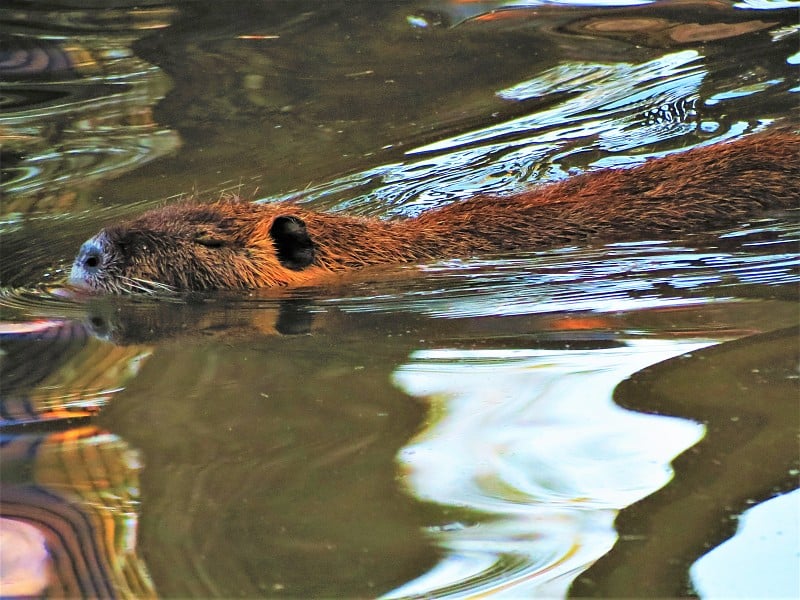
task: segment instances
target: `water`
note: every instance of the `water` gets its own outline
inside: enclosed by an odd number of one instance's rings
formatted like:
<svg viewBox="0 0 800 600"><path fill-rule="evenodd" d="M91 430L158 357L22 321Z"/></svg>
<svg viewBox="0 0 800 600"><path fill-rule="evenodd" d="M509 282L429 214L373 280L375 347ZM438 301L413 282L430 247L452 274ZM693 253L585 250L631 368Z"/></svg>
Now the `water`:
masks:
<svg viewBox="0 0 800 600"><path fill-rule="evenodd" d="M794 593L754 557L696 559L732 536L744 510L797 487L796 339L799 229L796 214L768 215L732 230L674 239L471 258L378 270L342 285L281 293L221 294L189 298L82 298L59 288L80 243L104 225L189 194L207 200L233 190L258 200L292 199L314 208L385 217L411 216L481 191L502 194L590 169L631 164L688 147L737 137L790 119L797 100L797 11L781 3L432 3L421 4L316 2L105 4L58 2L45 9L14 2L2 6L0 292L2 360L2 504L0 573L4 594L258 597L673 596L693 591L712 598L734 586L774 598ZM785 559L788 550L767 539L765 548Z"/></svg>
<svg viewBox="0 0 800 600"><path fill-rule="evenodd" d="M799 541L800 524L798 520L798 491L794 490L749 509L742 517L736 536L725 542L700 559L692 568L692 579L696 588L706 597L734 597L747 598L759 595L778 596L785 594L800 578L800 567L796 558ZM763 568L775 577L753 589L751 579L736 576L738 570L745 572ZM765 568L755 562L765 561ZM725 573L723 577L716 576L718 572Z"/></svg>

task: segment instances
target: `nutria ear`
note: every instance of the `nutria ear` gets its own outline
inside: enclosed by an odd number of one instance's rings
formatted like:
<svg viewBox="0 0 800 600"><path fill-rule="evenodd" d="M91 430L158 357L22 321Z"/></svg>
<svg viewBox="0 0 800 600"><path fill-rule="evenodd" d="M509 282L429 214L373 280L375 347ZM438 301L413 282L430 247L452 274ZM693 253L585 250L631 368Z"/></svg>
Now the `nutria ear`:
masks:
<svg viewBox="0 0 800 600"><path fill-rule="evenodd" d="M290 215L276 217L270 229L270 234L276 249L277 256L281 264L287 268L294 270L301 270L313 263L315 254L314 245L306 229L305 223L299 218Z"/></svg>

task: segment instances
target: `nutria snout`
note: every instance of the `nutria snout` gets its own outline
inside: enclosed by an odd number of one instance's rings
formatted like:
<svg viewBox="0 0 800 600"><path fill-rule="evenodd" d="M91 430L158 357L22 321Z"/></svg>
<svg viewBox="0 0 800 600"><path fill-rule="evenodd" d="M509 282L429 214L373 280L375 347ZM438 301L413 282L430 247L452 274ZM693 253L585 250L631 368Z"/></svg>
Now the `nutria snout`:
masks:
<svg viewBox="0 0 800 600"><path fill-rule="evenodd" d="M800 203L800 135L784 132L756 135L731 142L707 146L649 161L635 168L596 171L506 197L482 196L431 211L413 219L386 221L310 211L289 203L252 204L233 197L210 205L186 203L151 211L131 221L106 228L83 244L73 265L69 282L88 290L118 293L166 290L215 290L311 285L337 273L376 264L414 262L492 252L537 249L575 243L623 241L727 227L765 210L796 208Z"/></svg>

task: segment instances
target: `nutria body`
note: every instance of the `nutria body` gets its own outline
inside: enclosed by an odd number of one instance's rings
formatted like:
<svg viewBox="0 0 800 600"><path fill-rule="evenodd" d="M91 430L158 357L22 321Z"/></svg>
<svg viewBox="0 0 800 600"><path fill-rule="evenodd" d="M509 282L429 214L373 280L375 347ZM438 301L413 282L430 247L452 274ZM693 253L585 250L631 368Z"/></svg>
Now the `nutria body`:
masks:
<svg viewBox="0 0 800 600"><path fill-rule="evenodd" d="M229 198L210 205L182 204L151 211L132 221L104 229L83 245L71 271L70 283L89 289L116 293L167 287L177 290L242 289L313 284L333 274L376 264L412 262L493 252L550 248L573 243L604 242L652 238L727 227L766 210L800 207L800 136L782 131L699 148L653 160L633 168L592 172L506 197L478 197L428 212L414 219L386 221L310 211L289 203L255 204Z"/></svg>

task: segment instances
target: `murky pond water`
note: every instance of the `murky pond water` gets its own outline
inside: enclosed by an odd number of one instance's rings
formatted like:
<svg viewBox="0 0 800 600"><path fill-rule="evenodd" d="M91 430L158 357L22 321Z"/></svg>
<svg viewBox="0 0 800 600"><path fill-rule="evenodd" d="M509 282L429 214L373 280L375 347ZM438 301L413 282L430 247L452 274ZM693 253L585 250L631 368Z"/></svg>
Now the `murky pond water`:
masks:
<svg viewBox="0 0 800 600"><path fill-rule="evenodd" d="M44 7L13 1L0 6L1 212L0 583L3 595L178 597L331 597L730 596L792 597L798 574L797 501L798 294L800 225L796 214L771 214L729 230L673 239L481 257L379 270L329 288L177 298L82 298L58 287L80 243L102 226L189 193L209 201L230 190L264 201L290 198L314 208L390 217L410 216L482 191L501 194L589 169L632 164L694 145L737 137L781 123L797 126L797 9L787 2L431 2L296 2L52 2Z"/></svg>

